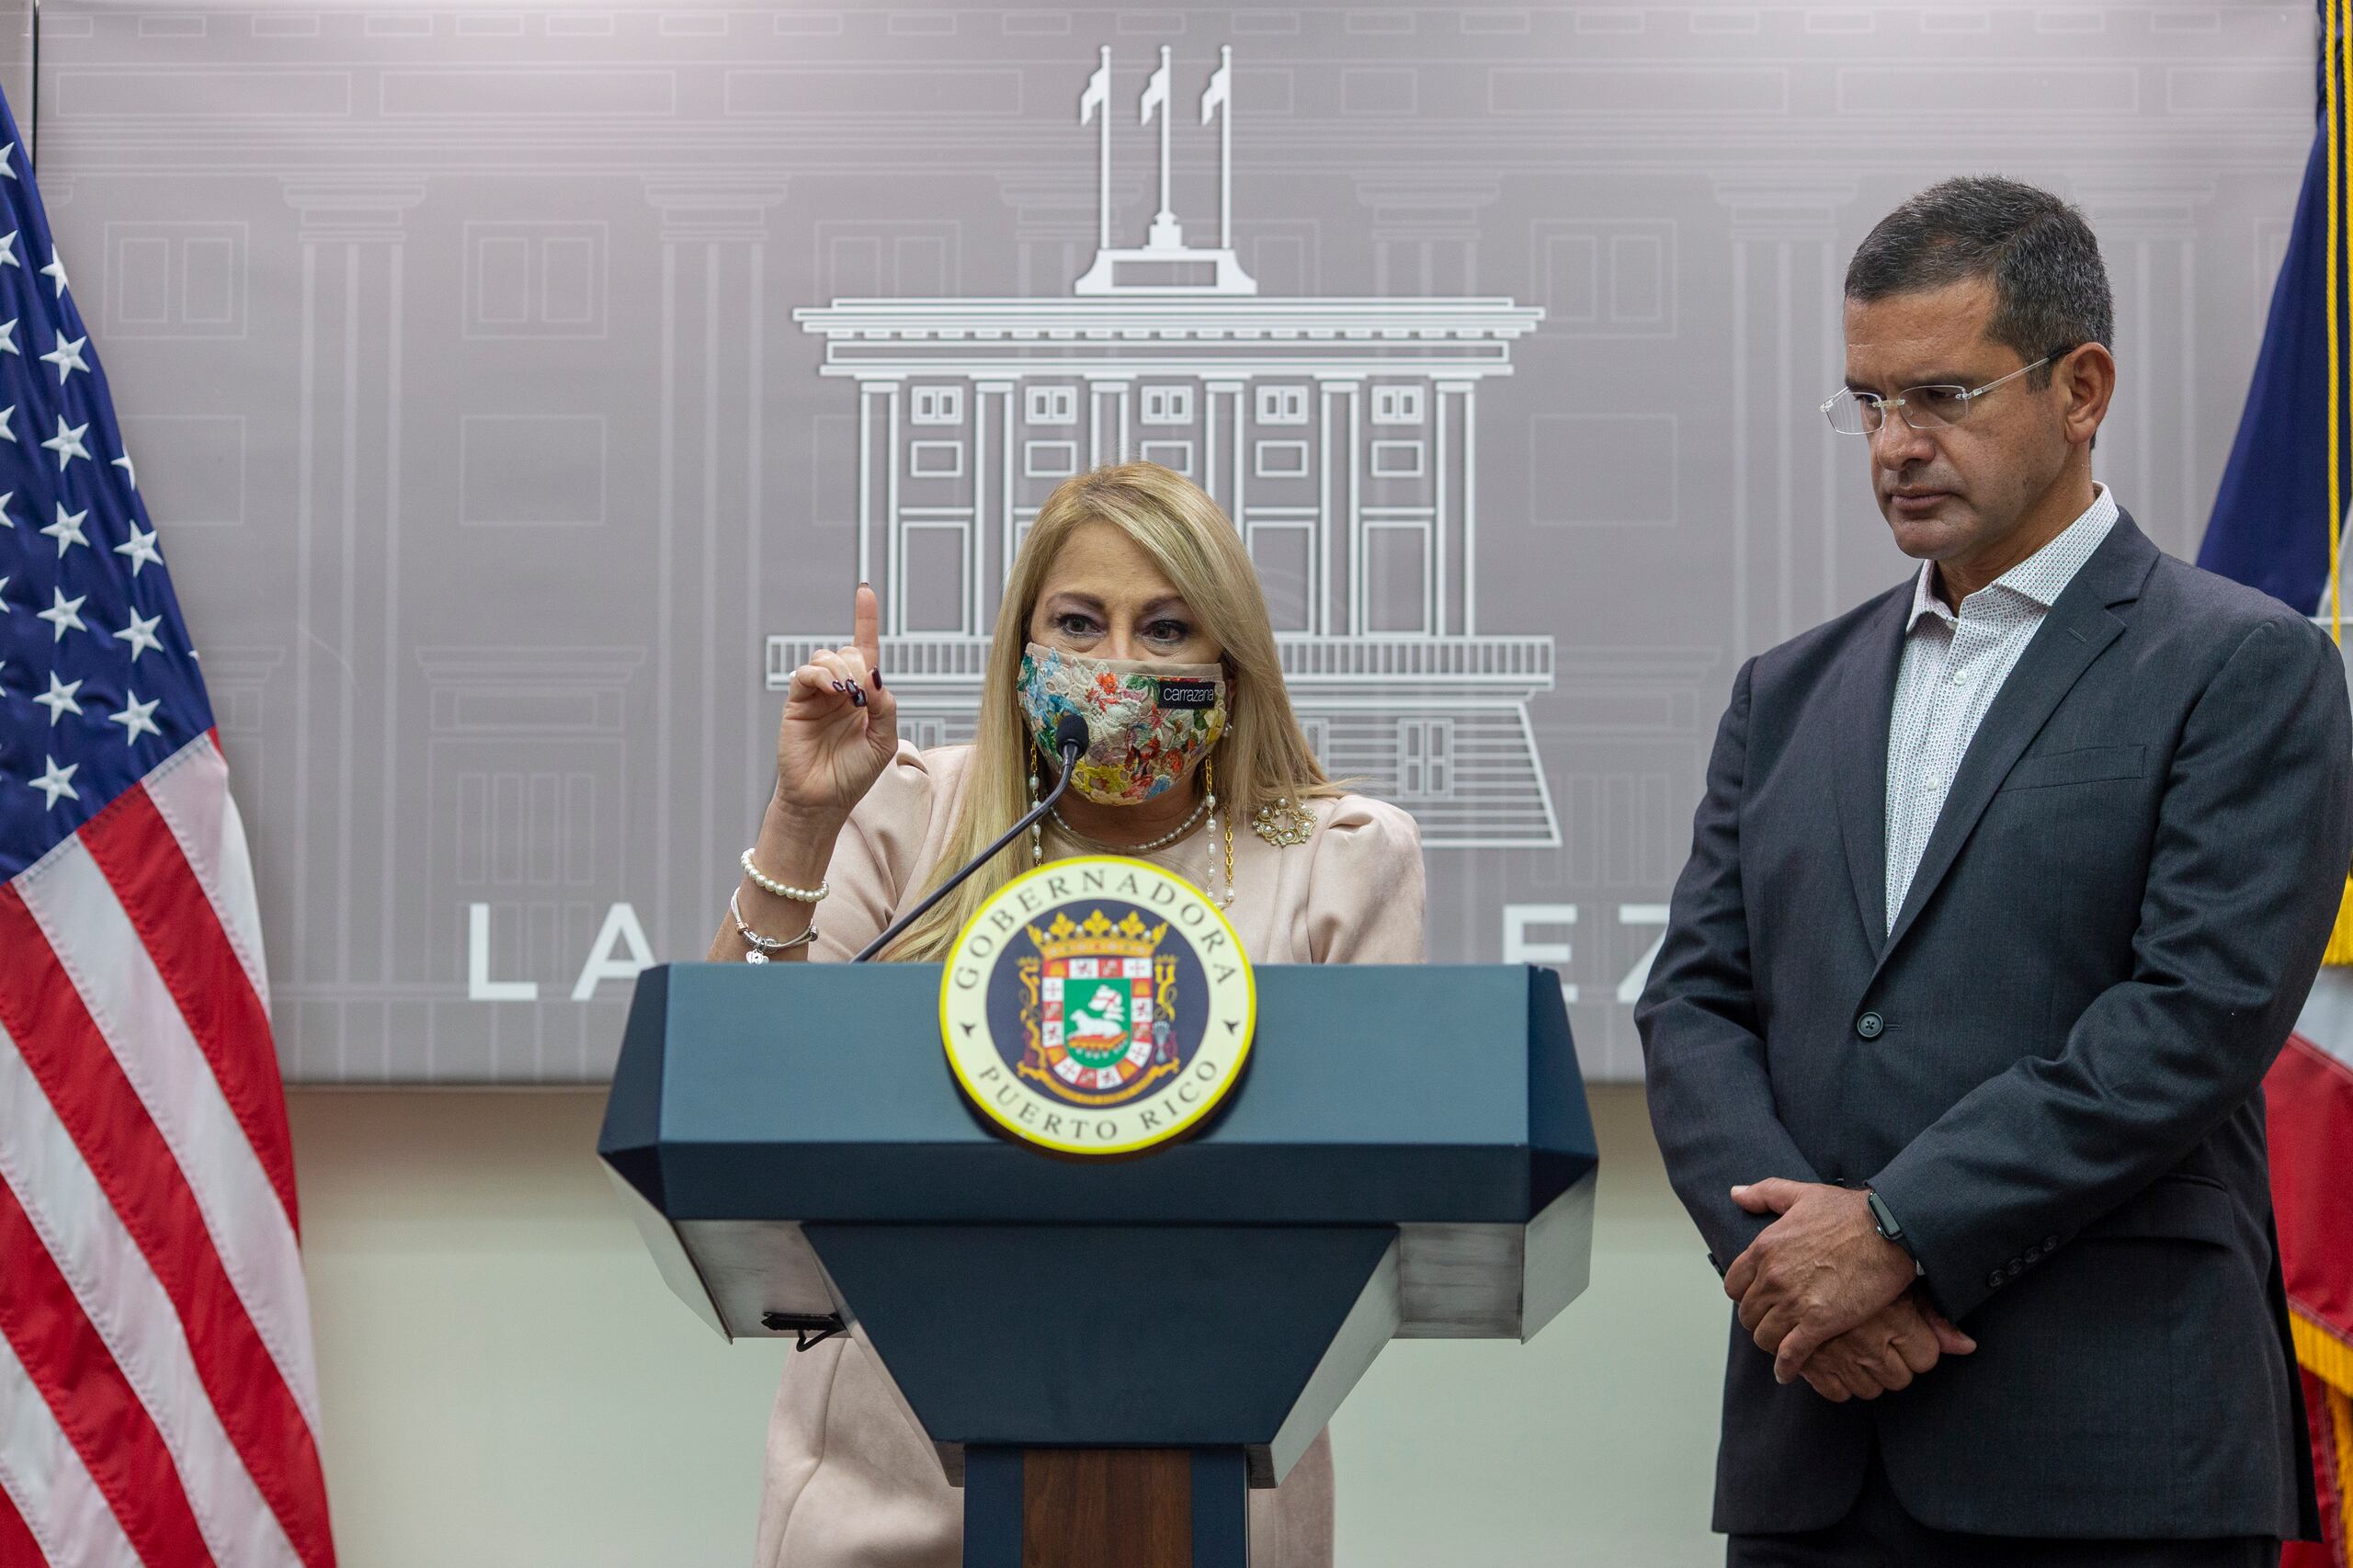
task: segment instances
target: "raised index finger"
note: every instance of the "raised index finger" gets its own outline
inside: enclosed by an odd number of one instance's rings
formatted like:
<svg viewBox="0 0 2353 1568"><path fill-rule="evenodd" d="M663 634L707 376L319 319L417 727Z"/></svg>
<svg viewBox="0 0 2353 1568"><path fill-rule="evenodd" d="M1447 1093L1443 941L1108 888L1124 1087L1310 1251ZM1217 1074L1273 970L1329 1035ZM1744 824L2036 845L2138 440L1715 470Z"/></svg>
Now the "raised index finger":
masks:
<svg viewBox="0 0 2353 1568"><path fill-rule="evenodd" d="M870 585L861 582L855 593L853 642L863 655L870 670L879 670L881 664L879 645L880 625L879 598Z"/></svg>

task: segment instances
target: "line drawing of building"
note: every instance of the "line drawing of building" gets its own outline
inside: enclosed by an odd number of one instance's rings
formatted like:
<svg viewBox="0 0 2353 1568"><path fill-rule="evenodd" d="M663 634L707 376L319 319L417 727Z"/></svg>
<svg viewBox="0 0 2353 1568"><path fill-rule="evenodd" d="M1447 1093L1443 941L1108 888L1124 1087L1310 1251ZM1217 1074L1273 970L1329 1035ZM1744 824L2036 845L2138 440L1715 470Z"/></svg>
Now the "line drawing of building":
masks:
<svg viewBox="0 0 2353 1568"><path fill-rule="evenodd" d="M1167 199L1171 52L1164 47L1140 108L1161 130L1161 206L1142 247L1114 246L1109 192L1110 51L1107 46L1080 101L1082 124L1099 119L1098 253L1064 299L840 299L792 313L824 346L819 373L856 386L858 574L881 591L884 669L900 699L903 735L926 747L970 739L1000 587L1030 520L1056 483L1099 463L1135 459L1161 463L1199 482L1236 522L1267 593L1291 699L1327 771L1411 810L1431 848L1557 847L1561 827L1529 720L1529 700L1554 687L1554 638L1483 632L1477 617L1479 387L1512 373L1511 346L1540 325L1545 312L1502 298L1261 298L1231 248L1232 49L1226 48L1201 99L1201 121L1221 117L1221 214L1217 248L1188 248ZM790 632L767 638L766 685L779 691L812 651L847 637Z"/></svg>

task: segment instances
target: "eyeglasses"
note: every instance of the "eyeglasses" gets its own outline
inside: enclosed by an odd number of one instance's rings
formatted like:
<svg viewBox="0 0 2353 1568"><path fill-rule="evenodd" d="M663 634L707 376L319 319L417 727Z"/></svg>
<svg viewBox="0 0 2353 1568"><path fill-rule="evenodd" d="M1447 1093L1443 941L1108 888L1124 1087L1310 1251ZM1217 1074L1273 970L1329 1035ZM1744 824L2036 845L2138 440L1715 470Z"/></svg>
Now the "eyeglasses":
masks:
<svg viewBox="0 0 2353 1568"><path fill-rule="evenodd" d="M1820 406L1835 432L1844 435L1876 434L1882 426L1889 408L1898 410L1905 424L1915 429L1931 429L1961 424L1967 417L1975 400L2018 378L2057 361L2074 348L2057 349L2040 358L1974 389L1948 384L1910 387L1893 400L1843 388Z"/></svg>

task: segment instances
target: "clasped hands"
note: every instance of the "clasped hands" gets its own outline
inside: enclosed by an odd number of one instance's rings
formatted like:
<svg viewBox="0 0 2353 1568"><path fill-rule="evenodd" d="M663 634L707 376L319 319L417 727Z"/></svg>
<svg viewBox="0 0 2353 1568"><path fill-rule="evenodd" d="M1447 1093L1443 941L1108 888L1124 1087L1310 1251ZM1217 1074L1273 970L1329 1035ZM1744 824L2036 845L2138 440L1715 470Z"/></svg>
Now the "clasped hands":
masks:
<svg viewBox="0 0 2353 1568"><path fill-rule="evenodd" d="M1878 1233L1861 1190L1777 1178L1732 1187L1731 1196L1747 1212L1779 1216L1733 1263L1724 1275L1724 1292L1737 1303L1739 1319L1763 1350L1774 1356L1776 1380L1785 1385L1802 1377L1819 1393L1836 1403L1901 1390L1948 1355L1971 1354L1977 1345L1927 1303L1916 1288L1916 1268L1910 1254Z"/></svg>

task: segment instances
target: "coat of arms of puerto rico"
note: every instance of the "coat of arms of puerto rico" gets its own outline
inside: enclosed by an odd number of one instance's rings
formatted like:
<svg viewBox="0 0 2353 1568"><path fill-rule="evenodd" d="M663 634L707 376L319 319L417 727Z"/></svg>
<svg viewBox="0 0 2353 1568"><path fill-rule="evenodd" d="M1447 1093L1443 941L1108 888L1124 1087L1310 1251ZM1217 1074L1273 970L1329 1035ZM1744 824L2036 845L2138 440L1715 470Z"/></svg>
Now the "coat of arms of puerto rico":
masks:
<svg viewBox="0 0 2353 1568"><path fill-rule="evenodd" d="M1154 864L1120 857L1088 857L1041 866L1007 883L963 928L944 969L940 1010L949 1062L961 1085L983 1112L1018 1139L1063 1153L1085 1155L1130 1154L1177 1138L1201 1122L1236 1082L1249 1052L1255 1019L1255 990L1249 961L1231 925L1201 889Z"/></svg>

